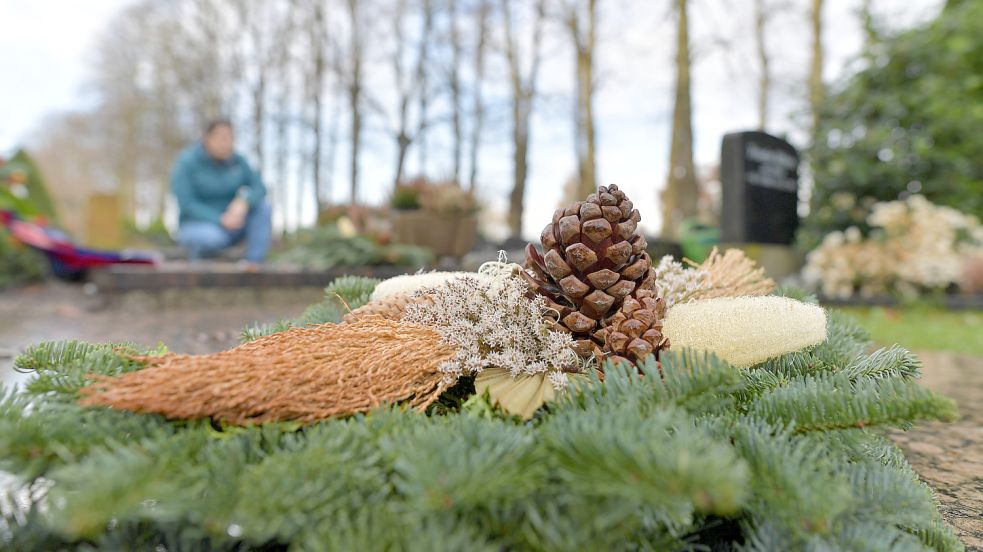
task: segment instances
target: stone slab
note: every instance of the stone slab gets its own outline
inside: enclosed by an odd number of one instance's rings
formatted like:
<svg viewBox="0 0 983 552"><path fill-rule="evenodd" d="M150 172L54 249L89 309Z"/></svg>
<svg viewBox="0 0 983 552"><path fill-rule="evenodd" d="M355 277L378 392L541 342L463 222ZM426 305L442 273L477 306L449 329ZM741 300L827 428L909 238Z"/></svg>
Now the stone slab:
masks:
<svg viewBox="0 0 983 552"><path fill-rule="evenodd" d="M100 293L116 293L132 291L150 291L181 288L273 288L324 287L339 276L352 275L381 278L416 272L419 268L400 266L377 266L345 267L321 271L274 265L264 266L255 271L247 270L234 263L207 262L193 263L174 261L155 266L113 266L92 272L90 278Z"/></svg>

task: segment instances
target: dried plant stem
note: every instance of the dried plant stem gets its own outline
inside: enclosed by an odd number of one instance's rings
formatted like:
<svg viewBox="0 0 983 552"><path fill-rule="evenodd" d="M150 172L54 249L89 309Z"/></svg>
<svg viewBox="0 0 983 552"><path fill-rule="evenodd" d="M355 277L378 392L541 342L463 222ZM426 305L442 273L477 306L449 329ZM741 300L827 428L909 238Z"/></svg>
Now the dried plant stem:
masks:
<svg viewBox="0 0 983 552"><path fill-rule="evenodd" d="M364 412L384 404L404 402L421 410L430 405L452 383L438 367L453 357L457 348L441 341L440 333L420 325L386 320L377 316L366 316L346 325L327 324L305 328L296 328L268 336L224 352L205 355L169 355L139 358L147 363L146 368L116 377L94 377L94 383L82 389L81 404L105 406L131 411L161 414L169 418L190 419L207 417L238 425L283 421L310 423L327 418Z"/></svg>
<svg viewBox="0 0 983 552"><path fill-rule="evenodd" d="M765 276L764 268L757 266L755 262L747 257L745 253L738 249L728 249L721 255L715 246L707 258L701 265L685 258L685 263L706 274L701 284L702 289L693 295L692 299L708 299L720 297L757 296L769 294L777 286L772 279Z"/></svg>
<svg viewBox="0 0 983 552"><path fill-rule="evenodd" d="M385 319L390 320L401 320L407 307L412 304L432 303L433 299L430 295L414 296L406 294L396 294L372 301L362 306L351 311L345 315L343 319L345 323L350 323L367 316L380 316Z"/></svg>

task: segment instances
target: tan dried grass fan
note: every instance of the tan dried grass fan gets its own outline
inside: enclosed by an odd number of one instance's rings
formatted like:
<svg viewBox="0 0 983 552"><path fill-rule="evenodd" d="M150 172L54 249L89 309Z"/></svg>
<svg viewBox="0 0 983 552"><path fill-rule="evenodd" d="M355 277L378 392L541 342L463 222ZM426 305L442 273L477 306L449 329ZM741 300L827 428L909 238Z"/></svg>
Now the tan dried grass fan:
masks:
<svg viewBox="0 0 983 552"><path fill-rule="evenodd" d="M442 342L438 332L424 326L387 320L377 316L366 316L347 324L327 324L305 328L297 328L274 334L220 353L203 355L176 355L141 357L147 364L144 369L114 377L96 376L92 384L82 389L81 404L158 414L177 419L211 418L238 425L285 421L309 423L332 417L364 412L384 404L402 402L421 410L432 404L450 384L439 370L440 363L453 358L456 349Z"/></svg>
<svg viewBox="0 0 983 552"><path fill-rule="evenodd" d="M695 294L693 299L709 299L723 297L756 296L766 295L775 289L776 285L772 279L765 276L765 269L759 266L740 249L729 248L721 255L715 246L704 262L699 264L688 259L684 260L696 269L706 273L703 283L704 288Z"/></svg>

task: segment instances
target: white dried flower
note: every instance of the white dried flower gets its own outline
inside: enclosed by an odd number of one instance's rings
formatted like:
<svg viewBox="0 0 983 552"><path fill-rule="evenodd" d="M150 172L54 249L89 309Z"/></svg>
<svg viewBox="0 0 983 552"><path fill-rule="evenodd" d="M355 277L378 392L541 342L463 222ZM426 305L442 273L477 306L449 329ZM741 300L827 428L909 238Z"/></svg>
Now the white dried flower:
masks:
<svg viewBox="0 0 983 552"><path fill-rule="evenodd" d="M670 255L663 256L656 268L656 284L659 295L665 303L667 308L679 303L683 303L688 301L704 288L704 281L706 277L706 273L694 268L687 268L682 263L677 261Z"/></svg>
<svg viewBox="0 0 983 552"><path fill-rule="evenodd" d="M545 308L545 298L530 299L526 297L527 288L520 278L508 275L492 278L482 278L472 274L447 280L438 287L421 288L416 295L430 295L432 301L408 306L403 319L435 328L442 336L444 341L457 346L458 351L453 360L447 362L442 368L451 378L477 374L490 367L504 368L514 377L542 374L559 389L565 381L563 370L581 364L572 348L573 340L570 334L550 329L542 314Z"/></svg>
<svg viewBox="0 0 983 552"><path fill-rule="evenodd" d="M823 308L778 296L755 297L715 298L677 305L668 311L664 324L664 331L674 349L688 348L712 352L723 360L740 367L750 366L780 355L800 350L826 340L826 318Z"/></svg>

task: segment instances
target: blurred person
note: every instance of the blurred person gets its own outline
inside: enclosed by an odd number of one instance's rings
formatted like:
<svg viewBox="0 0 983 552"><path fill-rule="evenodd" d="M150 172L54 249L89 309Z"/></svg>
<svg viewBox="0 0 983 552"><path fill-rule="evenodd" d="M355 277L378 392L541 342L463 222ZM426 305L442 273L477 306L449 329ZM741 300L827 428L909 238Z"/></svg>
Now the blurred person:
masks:
<svg viewBox="0 0 983 552"><path fill-rule="evenodd" d="M213 255L244 240L246 244L245 260L249 267L254 267L265 260L271 241L271 206L265 201L266 189L258 173L251 168L245 158L234 151L234 131L229 120L220 119L209 123L201 140L189 146L179 155L172 173L171 184L180 210L178 243L187 250L189 259L196 260Z"/></svg>

